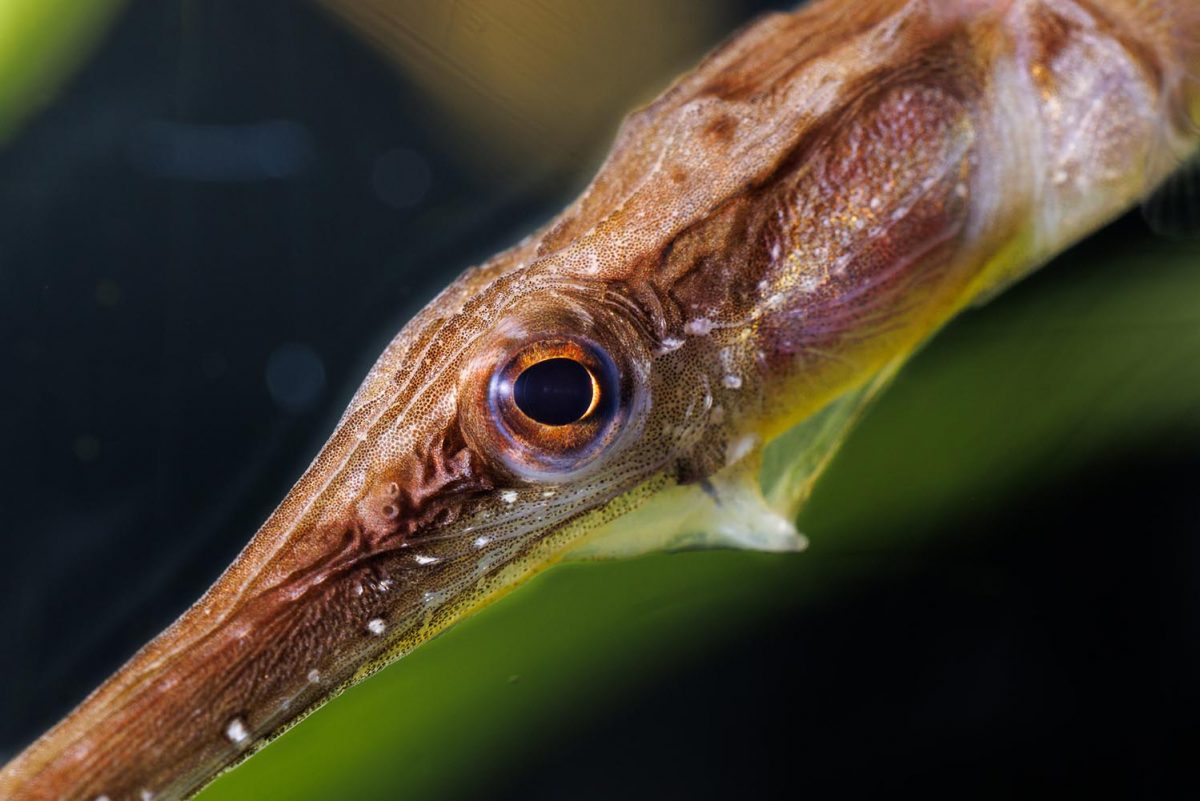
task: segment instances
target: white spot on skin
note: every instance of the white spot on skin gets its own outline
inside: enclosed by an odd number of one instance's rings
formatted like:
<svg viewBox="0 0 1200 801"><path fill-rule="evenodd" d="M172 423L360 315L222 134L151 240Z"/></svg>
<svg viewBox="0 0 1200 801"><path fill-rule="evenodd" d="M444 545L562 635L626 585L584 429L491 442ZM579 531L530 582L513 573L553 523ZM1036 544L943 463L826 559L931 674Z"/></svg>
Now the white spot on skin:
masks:
<svg viewBox="0 0 1200 801"><path fill-rule="evenodd" d="M685 326L684 330L688 335L695 336L704 336L709 334L713 328L713 322L707 318L698 318L688 322Z"/></svg>
<svg viewBox="0 0 1200 801"><path fill-rule="evenodd" d="M556 495L556 490L547 490L542 492L542 498L550 498Z"/></svg>
<svg viewBox="0 0 1200 801"><path fill-rule="evenodd" d="M473 544L475 548L483 548L491 541L489 537L485 536L480 536L475 539Z"/></svg>
<svg viewBox="0 0 1200 801"><path fill-rule="evenodd" d="M672 337L663 339L658 349L658 354L664 354L672 352L680 348L684 344L684 340Z"/></svg>
<svg viewBox="0 0 1200 801"><path fill-rule="evenodd" d="M238 745L244 744L249 738L249 732L240 718L234 717L227 725L225 729L225 735L233 744Z"/></svg>
<svg viewBox="0 0 1200 801"><path fill-rule="evenodd" d="M314 684L318 684L321 679L320 671L314 668L308 672L307 679L310 683Z"/></svg>
<svg viewBox="0 0 1200 801"><path fill-rule="evenodd" d="M432 565L441 561L439 558L421 554L416 554L414 557L414 561L419 565Z"/></svg>
<svg viewBox="0 0 1200 801"><path fill-rule="evenodd" d="M373 634L377 636L382 635L386 630L386 625L385 621L379 618L375 618L370 620L367 624L367 629Z"/></svg>
<svg viewBox="0 0 1200 801"><path fill-rule="evenodd" d="M246 638L250 633L250 626L244 622L235 625L231 627L229 632L231 636L240 639Z"/></svg>
<svg viewBox="0 0 1200 801"><path fill-rule="evenodd" d="M504 503L511 504L515 503L518 497L518 493L514 490L506 490L501 492L499 497Z"/></svg>
<svg viewBox="0 0 1200 801"><path fill-rule="evenodd" d="M742 380L740 376L734 374L730 374L723 377L722 382L723 386L729 389L735 390L740 388L742 385Z"/></svg>

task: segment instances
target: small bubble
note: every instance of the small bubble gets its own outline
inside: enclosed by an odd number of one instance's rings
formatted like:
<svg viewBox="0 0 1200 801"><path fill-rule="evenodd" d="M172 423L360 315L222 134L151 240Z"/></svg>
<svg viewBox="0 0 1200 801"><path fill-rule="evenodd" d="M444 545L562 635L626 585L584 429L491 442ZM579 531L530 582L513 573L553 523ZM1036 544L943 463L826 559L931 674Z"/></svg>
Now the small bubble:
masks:
<svg viewBox="0 0 1200 801"><path fill-rule="evenodd" d="M309 671L307 675L307 679L310 683L315 684L319 683L321 679L320 671L314 668Z"/></svg>
<svg viewBox="0 0 1200 801"><path fill-rule="evenodd" d="M373 618L367 624L367 629L373 634L377 636L382 635L386 630L386 625L385 621L379 618Z"/></svg>
<svg viewBox="0 0 1200 801"><path fill-rule="evenodd" d="M405 148L395 148L381 155L373 164L371 174L371 183L377 197L385 203L397 209L407 209L419 203L427 194L432 182L431 170L425 158L415 151Z"/></svg>
<svg viewBox="0 0 1200 801"><path fill-rule="evenodd" d="M265 377L270 395L279 407L289 412L300 412L310 408L320 395L325 383L325 370L321 358L308 346L294 343L285 343L274 350L268 359Z"/></svg>

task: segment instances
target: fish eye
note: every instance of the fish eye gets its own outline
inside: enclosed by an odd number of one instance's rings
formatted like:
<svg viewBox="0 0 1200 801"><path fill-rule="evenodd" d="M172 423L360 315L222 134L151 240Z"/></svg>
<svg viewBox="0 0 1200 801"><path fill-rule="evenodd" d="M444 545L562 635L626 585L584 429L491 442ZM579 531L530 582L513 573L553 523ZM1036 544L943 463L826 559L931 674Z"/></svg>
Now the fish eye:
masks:
<svg viewBox="0 0 1200 801"><path fill-rule="evenodd" d="M566 357L553 357L530 365L517 376L513 386L513 400L518 410L534 421L549 426L564 426L583 420L597 408L601 393L601 388L595 376L580 362Z"/></svg>
<svg viewBox="0 0 1200 801"><path fill-rule="evenodd" d="M497 353L486 385L482 419L474 419L471 426L476 439L516 475L530 479L559 479L584 467L605 451L618 436L628 415L632 391L617 364L606 349L593 341L574 337L551 337L524 343L512 351Z"/></svg>

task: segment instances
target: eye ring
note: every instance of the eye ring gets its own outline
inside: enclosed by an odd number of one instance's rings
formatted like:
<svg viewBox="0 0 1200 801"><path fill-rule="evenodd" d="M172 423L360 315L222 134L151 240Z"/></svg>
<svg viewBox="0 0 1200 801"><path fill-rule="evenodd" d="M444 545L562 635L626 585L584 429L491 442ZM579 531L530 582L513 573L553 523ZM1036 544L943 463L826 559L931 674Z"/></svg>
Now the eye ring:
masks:
<svg viewBox="0 0 1200 801"><path fill-rule="evenodd" d="M514 474L536 480L559 479L578 472L607 450L623 429L633 392L627 377L603 346L585 338L558 336L527 342L518 349L498 358L484 387L486 414L482 424L493 451Z"/></svg>

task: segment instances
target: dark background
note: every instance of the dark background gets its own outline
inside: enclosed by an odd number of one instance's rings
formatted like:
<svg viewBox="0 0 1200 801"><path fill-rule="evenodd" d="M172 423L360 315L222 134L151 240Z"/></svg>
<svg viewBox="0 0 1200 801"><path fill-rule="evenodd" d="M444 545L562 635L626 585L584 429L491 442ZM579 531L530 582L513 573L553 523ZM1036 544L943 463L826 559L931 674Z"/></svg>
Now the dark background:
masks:
<svg viewBox="0 0 1200 801"><path fill-rule="evenodd" d="M63 94L0 153L0 354L6 367L0 406L3 461L0 587L0 756L13 754L59 717L198 596L244 543L318 447L360 378L392 332L459 270L518 238L564 203L586 175L531 178L519 163L476 172L452 157L424 119L430 108L384 61L322 12L288 1L200 3L135 2ZM995 512L957 517L894 565L817 602L779 606L679 669L571 722L565 736L539 743L501 774L478 777L473 798L711 798L915 792L1001 798L1036 790L1135 798L1196 797L1200 699L1200 459L1187 442L1164 436L1117 450ZM1085 243L1065 267L1053 266L1014 291L1029 294L1078 279L1087 258L1149 235L1133 215ZM747 19L758 7L741 2L733 15Z"/></svg>

